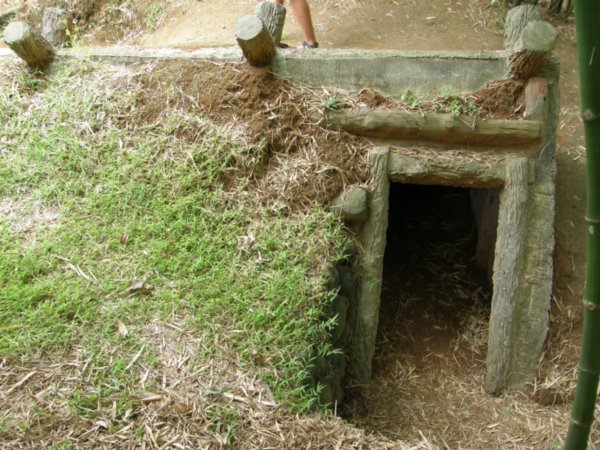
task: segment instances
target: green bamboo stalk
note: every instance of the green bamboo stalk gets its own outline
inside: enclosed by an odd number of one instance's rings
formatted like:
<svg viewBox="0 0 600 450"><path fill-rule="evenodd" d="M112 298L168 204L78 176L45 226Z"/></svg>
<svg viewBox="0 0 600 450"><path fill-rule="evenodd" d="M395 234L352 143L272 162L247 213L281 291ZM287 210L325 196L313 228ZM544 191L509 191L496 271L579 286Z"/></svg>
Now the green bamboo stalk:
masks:
<svg viewBox="0 0 600 450"><path fill-rule="evenodd" d="M586 146L587 168L587 261L584 300L582 347L579 362L579 369L576 392L571 414L571 419L564 448L566 450L585 450L594 416L600 370L600 26L600 0L576 0L575 5L575 14L580 76L581 100Z"/></svg>

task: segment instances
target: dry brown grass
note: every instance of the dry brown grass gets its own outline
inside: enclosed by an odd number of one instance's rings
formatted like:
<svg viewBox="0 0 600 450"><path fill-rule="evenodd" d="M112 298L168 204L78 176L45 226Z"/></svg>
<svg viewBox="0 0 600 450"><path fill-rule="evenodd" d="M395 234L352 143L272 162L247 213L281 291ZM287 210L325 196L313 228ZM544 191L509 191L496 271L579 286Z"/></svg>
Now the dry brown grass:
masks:
<svg viewBox="0 0 600 450"><path fill-rule="evenodd" d="M126 368L139 384L138 395L130 399L128 410L117 409L117 405L91 405L86 414L75 414L72 398L78 392L90 394L90 373L87 369L93 357L82 346L65 355L48 355L48 359L22 364L0 360L0 403L1 415L0 440L3 448L48 448L66 443L75 448L242 448L265 449L269 448L346 449L404 449L410 447L373 436L347 424L332 415L295 416L275 402L269 389L256 373L243 369L235 354L224 352L211 358L197 358L203 350L204 337L189 329L182 318L174 318L168 323L151 322L144 327L141 348L157 355L157 363L153 365L141 364L134 356Z"/></svg>

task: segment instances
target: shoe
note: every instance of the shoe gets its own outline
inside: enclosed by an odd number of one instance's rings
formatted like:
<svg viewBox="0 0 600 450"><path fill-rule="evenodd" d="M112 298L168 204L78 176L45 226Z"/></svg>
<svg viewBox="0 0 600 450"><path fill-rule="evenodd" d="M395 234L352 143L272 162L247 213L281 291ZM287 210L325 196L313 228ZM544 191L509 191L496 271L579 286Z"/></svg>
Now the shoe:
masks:
<svg viewBox="0 0 600 450"><path fill-rule="evenodd" d="M289 45L285 43L280 42L278 45L278 47L283 49L288 48L289 48Z"/></svg>
<svg viewBox="0 0 600 450"><path fill-rule="evenodd" d="M310 44L305 41L302 44L302 48L305 49L315 49L319 47L319 46L318 42L314 42L313 44Z"/></svg>

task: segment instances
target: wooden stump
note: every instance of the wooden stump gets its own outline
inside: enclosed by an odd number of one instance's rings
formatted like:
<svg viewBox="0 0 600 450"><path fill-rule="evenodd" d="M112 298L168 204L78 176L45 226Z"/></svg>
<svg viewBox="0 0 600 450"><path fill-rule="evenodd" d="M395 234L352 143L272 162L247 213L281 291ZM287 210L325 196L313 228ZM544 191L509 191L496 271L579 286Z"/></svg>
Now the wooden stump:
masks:
<svg viewBox="0 0 600 450"><path fill-rule="evenodd" d="M29 25L24 22L12 22L4 29L4 42L20 57L26 61L29 66L35 69L44 69L54 60L55 54L55 49L46 39L32 29Z"/></svg>
<svg viewBox="0 0 600 450"><path fill-rule="evenodd" d="M236 25L235 33L237 41L241 48L245 57L252 66L263 67L270 65L275 52L273 38L261 20L256 16L250 15L242 18Z"/></svg>
<svg viewBox="0 0 600 450"><path fill-rule="evenodd" d="M542 16L540 7L535 5L523 5L512 8L508 11L505 22L504 41L504 47L507 49L512 49L520 37L525 27L529 22L541 20Z"/></svg>
<svg viewBox="0 0 600 450"><path fill-rule="evenodd" d="M509 59L509 67L510 75L515 78L527 79L534 76L540 72L555 45L558 38L558 32L553 26L546 22L538 21L531 21L525 27L520 37L513 47L511 55Z"/></svg>
<svg viewBox="0 0 600 450"><path fill-rule="evenodd" d="M278 46L280 42L285 21L286 11L285 6L272 2L262 2L257 4L255 11L256 16L261 20L271 35L275 46Z"/></svg>
<svg viewBox="0 0 600 450"><path fill-rule="evenodd" d="M44 38L54 45L59 46L65 43L68 39L67 30L70 29L71 21L71 14L61 8L49 7L44 9L42 16L41 33Z"/></svg>
<svg viewBox="0 0 600 450"><path fill-rule="evenodd" d="M558 37L558 33L553 26L541 20L541 9L535 5L521 5L510 10L507 15L504 37L505 48L510 52L509 61L509 75L513 78L526 79L536 75L541 70L553 48Z"/></svg>

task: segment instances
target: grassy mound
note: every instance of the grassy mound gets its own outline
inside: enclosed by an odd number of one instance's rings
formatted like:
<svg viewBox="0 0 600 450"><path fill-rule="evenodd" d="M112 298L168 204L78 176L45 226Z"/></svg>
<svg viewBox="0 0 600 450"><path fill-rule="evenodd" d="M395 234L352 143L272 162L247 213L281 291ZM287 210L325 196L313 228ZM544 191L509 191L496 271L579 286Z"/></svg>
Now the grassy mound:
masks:
<svg viewBox="0 0 600 450"><path fill-rule="evenodd" d="M313 202L310 208L280 208L282 202L269 202L256 193L274 151L273 140L260 139L228 120L218 124L202 104L192 101L177 80L147 82L154 67L111 68L80 62L61 65L45 79L8 65L0 66L0 320L1 403L0 440L16 444L26 441L44 446L95 443L126 445L147 440L163 445L170 439L193 446L231 444L252 434L253 405L273 411L281 402L294 411L307 411L315 405L317 395L303 388L308 350L329 351L322 314L332 294L322 289L321 270L324 263L341 258L342 235L339 221Z"/></svg>

